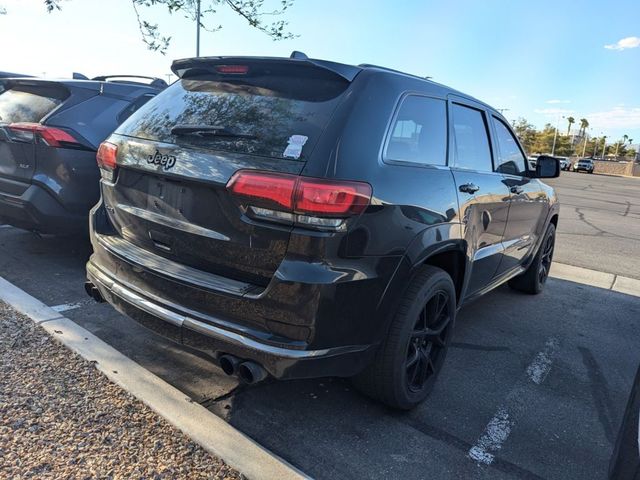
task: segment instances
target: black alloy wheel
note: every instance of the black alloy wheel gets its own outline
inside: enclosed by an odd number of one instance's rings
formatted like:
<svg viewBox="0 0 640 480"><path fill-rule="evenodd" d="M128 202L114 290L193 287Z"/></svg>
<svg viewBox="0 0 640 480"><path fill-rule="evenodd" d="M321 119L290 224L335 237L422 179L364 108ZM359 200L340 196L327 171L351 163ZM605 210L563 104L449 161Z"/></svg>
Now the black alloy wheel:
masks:
<svg viewBox="0 0 640 480"><path fill-rule="evenodd" d="M452 318L449 311L449 294L442 290L436 292L421 310L416 320L407 348L407 356L405 365L407 385L412 392L420 392L435 376L440 369L444 359L444 354Z"/></svg>

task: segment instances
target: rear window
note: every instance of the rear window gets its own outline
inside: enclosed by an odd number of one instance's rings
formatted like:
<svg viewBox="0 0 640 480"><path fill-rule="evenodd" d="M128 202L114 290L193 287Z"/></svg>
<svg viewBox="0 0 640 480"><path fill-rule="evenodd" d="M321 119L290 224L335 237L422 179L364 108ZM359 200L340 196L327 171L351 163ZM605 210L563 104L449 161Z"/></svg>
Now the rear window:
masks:
<svg viewBox="0 0 640 480"><path fill-rule="evenodd" d="M60 88L41 86L36 87L30 86L15 85L0 94L0 122L4 123L25 122L39 122L65 100L69 93Z"/></svg>
<svg viewBox="0 0 640 480"><path fill-rule="evenodd" d="M226 78L220 75L197 76L179 80L133 114L116 132L123 135L188 146L277 158L303 160L308 157L350 82L326 70L305 68L284 75L276 74L264 74ZM202 127L208 131L174 134L171 129L178 126L185 127Z"/></svg>

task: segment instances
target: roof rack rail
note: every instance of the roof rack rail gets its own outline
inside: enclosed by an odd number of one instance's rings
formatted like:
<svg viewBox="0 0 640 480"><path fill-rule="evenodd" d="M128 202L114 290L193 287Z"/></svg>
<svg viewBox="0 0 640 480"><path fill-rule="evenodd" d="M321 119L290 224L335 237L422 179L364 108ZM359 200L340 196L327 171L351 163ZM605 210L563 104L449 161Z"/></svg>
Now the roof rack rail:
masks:
<svg viewBox="0 0 640 480"><path fill-rule="evenodd" d="M114 78L129 79L142 79L151 80L149 85L158 88L165 88L168 86L167 82L159 78L155 77L136 75L106 75L102 76L98 76L91 79L97 81L107 81ZM140 82L136 82L132 80L126 81L124 82L133 83L142 83Z"/></svg>

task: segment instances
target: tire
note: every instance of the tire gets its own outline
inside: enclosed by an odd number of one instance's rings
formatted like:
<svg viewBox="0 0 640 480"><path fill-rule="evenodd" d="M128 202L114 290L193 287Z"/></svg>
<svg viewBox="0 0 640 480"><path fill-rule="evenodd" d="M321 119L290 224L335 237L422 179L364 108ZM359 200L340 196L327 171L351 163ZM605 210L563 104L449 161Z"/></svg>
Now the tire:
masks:
<svg viewBox="0 0 640 480"><path fill-rule="evenodd" d="M412 279L395 312L386 337L380 346L372 363L361 373L352 379L354 386L366 395L396 409L408 410L418 405L429 395L442 368L451 338L455 322L456 308L456 295L452 278L444 271L436 267L425 265Z"/></svg>
<svg viewBox="0 0 640 480"><path fill-rule="evenodd" d="M516 290L531 294L539 294L542 290L547 280L553 257L555 242L555 228L554 224L550 223L546 231L542 242L534 260L525 272L509 281L508 283L510 287Z"/></svg>

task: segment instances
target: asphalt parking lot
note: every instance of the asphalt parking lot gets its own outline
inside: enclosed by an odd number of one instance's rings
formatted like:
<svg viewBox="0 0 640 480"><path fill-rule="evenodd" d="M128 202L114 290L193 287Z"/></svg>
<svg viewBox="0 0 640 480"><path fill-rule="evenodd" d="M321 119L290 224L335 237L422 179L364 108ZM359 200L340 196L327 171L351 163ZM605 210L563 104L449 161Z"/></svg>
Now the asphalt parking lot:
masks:
<svg viewBox="0 0 640 480"><path fill-rule="evenodd" d="M108 305L93 303L84 292L84 263L91 250L86 240L38 236L8 227L0 228L0 275L80 324L296 466L316 478L604 478L629 389L640 358L637 347L640 337L640 298L567 281L551 278L542 296L526 296L502 287L467 307L459 315L454 342L441 377L431 397L416 410L406 414L391 411L357 394L346 380L334 379L266 383L243 388L201 355L167 342L113 311ZM562 204L556 261L640 279L640 179L565 173L551 182L556 187Z"/></svg>
<svg viewBox="0 0 640 480"><path fill-rule="evenodd" d="M559 224L557 246L554 259L559 262L625 276L640 279L640 270L637 259L640 258L640 177L634 178L567 172L562 172L561 177L547 181L556 189L561 205L561 220Z"/></svg>

